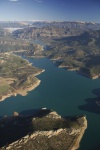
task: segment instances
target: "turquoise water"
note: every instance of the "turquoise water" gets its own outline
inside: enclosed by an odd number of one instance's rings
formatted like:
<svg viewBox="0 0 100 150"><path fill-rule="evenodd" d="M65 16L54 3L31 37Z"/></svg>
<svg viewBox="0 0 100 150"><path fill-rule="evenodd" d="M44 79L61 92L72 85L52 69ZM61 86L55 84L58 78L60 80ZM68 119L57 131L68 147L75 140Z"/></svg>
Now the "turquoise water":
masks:
<svg viewBox="0 0 100 150"><path fill-rule="evenodd" d="M67 71L63 69L59 68L58 69L54 63L53 65L53 62L46 58L42 58L44 59L28 59L34 66L39 67L45 69L45 72L37 76L41 80L41 84L34 90L28 93L28 95L24 97L19 95L15 97L11 97L2 102L0 102L0 116L9 115L11 115L14 111L21 112L25 110L34 109L38 108L45 107L52 109L56 111L61 115L65 116L76 115L86 115L88 122L88 127L81 142L79 150L100 150L99 142L100 138L100 108L95 105L94 100L98 95L99 97L100 89L100 79L92 80L80 75L73 71Z"/></svg>

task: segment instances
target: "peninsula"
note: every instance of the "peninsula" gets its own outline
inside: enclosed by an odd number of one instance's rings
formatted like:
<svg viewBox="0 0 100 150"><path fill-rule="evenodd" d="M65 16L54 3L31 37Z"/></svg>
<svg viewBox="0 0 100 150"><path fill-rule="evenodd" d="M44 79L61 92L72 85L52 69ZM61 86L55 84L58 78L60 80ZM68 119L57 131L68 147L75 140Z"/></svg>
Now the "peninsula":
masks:
<svg viewBox="0 0 100 150"><path fill-rule="evenodd" d="M25 150L29 149L32 150L40 150L38 149L45 150L52 150L50 149L59 150L75 150L79 148L79 146L81 139L82 138L86 128L87 128L87 121L85 116L69 117L64 118L57 114L57 112L44 108L39 110L33 114L24 116L22 114L14 113L16 115L9 117L5 117L1 120L0 121L0 146L0 150L8 149L10 150L14 149L15 150L19 149L20 150L24 149ZM6 135L6 139L5 137Z"/></svg>
<svg viewBox="0 0 100 150"><path fill-rule="evenodd" d="M40 80L36 78L36 76L44 71L44 70L37 68L31 65L27 60L23 59L20 57L10 53L0 53L0 101L1 101L8 97L13 96L17 96L15 95L19 94L23 96L24 96L28 93L27 92L32 90L37 87L40 83L41 82Z"/></svg>

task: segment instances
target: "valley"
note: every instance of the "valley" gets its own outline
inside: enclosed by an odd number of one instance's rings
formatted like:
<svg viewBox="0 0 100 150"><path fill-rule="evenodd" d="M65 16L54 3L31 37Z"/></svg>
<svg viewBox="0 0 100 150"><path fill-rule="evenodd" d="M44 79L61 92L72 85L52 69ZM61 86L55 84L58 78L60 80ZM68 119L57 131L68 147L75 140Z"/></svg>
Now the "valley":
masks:
<svg viewBox="0 0 100 150"><path fill-rule="evenodd" d="M68 113L73 115L73 113L78 114L85 113L88 117L89 122L93 122L90 119L91 114L84 112L90 110L84 106L78 106L84 98L84 93L82 97L82 90L84 89L85 93L85 97L88 97L87 91L91 90L99 84L99 79L100 73L100 43L99 45L100 37L100 32L99 30L100 24L89 23L75 22L56 22L46 23L42 22L32 23L31 21L31 26L28 24L22 27L24 29L19 29L11 33L1 27L0 32L0 96L1 106L10 100L12 105L13 96L15 96L21 106L20 111L26 108L38 107L43 106L51 107L60 110L63 115ZM21 147L26 148L24 147L30 146L32 141L35 143L43 138L43 143L45 143L45 137L48 133L42 135L40 131L35 136L36 139L30 139L29 130L25 135L29 138L26 139L27 143L25 144L23 140L19 138L13 141L16 142L16 147L13 148ZM20 118L22 122L26 119L26 126L30 127L29 123L32 118L25 118L19 115L18 118L14 117L8 118L10 117L5 118L2 116L4 120L3 123L7 125L6 128L10 125L5 123L11 121L14 126L11 126L10 129L17 128L20 123ZM60 125L63 126L62 122L58 122L56 126L55 122L53 127L53 135L56 133ZM45 119L46 118L37 118L34 122L33 126L36 127L34 123L38 124L43 119L44 123L43 124L47 123ZM92 113L99 109L94 100L93 102L94 106L90 112ZM69 144L71 148L74 147L75 149L79 147L79 144L83 134L79 138L79 142L74 145ZM58 68L54 67L54 68L49 64L48 59L52 60ZM45 46L40 44L34 43L33 40L39 40L45 43ZM70 71L75 71L79 74L86 76L84 77L79 76L74 73L68 73L68 69ZM75 137L70 137L70 141L77 141L77 133ZM87 132L87 138L91 134L90 126ZM46 68L46 72L43 76L38 74L41 74L45 69L39 69L41 68ZM23 99L25 103L22 104L22 98L18 95L27 96ZM11 140L11 142L8 143L12 145L6 145L7 148L14 146ZM27 93L33 92L35 88L33 96L27 95ZM65 138L65 132L62 133L61 137ZM91 81L85 77L97 80L93 81ZM91 145L87 142L87 150ZM16 110L16 105L10 109ZM58 124L58 128L55 132L54 129ZM19 28L19 25L15 24L14 27ZM85 145L78 149L83 150ZM34 67L35 61L37 62L36 67ZM14 125L16 121L17 118L18 124ZM98 144L98 140L94 142L93 140L91 141ZM28 101L24 100L29 96ZM59 68L65 68L67 71L61 69ZM64 77L60 74L64 72ZM34 136L34 133L31 133L31 136ZM39 139L38 135L41 135L41 138ZM44 83L40 84L43 79ZM86 81L87 85L83 86ZM33 58L41 58L36 60ZM39 59L39 67L38 69L38 61ZM39 78L39 79L35 76L39 75ZM2 129L2 121L1 123L1 131ZM21 125L25 127L23 124L21 121ZM41 130L41 126L37 129ZM4 27L9 27L9 24ZM40 89L35 87L39 86ZM68 98L65 97L69 94ZM58 71L60 75L58 77ZM77 88L73 85L77 85ZM49 131L46 125L46 129ZM67 140L64 144L66 145ZM22 58L19 56L21 54ZM31 97L31 102L29 101ZM36 97L36 102L34 101ZM66 102L66 107L64 106ZM29 59L30 63L27 60ZM91 123L92 128L94 129ZM24 138L24 135L21 136ZM64 78L64 82L62 81ZM78 97L75 95L79 95ZM6 102L4 101L6 98ZM70 106L68 109L68 105ZM73 108L75 111L74 113ZM43 58L43 60L40 59ZM96 95L99 96L99 94ZM65 100L61 99L67 99ZM64 108L64 110L61 109ZM75 138L75 140L72 139ZM63 142L60 143L63 144Z"/></svg>

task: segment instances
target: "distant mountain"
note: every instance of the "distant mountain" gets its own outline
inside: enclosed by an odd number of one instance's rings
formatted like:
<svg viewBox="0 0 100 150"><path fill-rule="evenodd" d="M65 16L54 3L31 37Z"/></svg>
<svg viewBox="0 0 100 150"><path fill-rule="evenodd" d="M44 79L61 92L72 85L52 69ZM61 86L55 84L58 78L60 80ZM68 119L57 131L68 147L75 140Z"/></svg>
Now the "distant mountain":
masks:
<svg viewBox="0 0 100 150"><path fill-rule="evenodd" d="M84 31L95 30L100 30L100 24L98 23L94 23L78 22L34 22L31 27L25 28L21 30L17 30L14 32L13 33L14 36L18 38L25 38L30 39L39 38L43 38L47 37L50 38L61 37L74 36L82 34Z"/></svg>
<svg viewBox="0 0 100 150"><path fill-rule="evenodd" d="M93 79L100 77L100 30L95 30L97 31L90 30L92 31L86 31L82 34L77 36L73 36L56 39L53 39L53 40L47 48L46 54L45 55L49 57L51 58L49 59L55 60L58 64L59 67L63 67L68 69L71 70L75 70L79 71L83 74Z"/></svg>
<svg viewBox="0 0 100 150"><path fill-rule="evenodd" d="M30 46L29 42L28 42L24 40L19 39L21 40L19 40L13 37L11 33L10 33L6 30L0 27L0 53L8 52L12 51L21 50L19 49L23 50L22 49L26 50L30 48Z"/></svg>
<svg viewBox="0 0 100 150"><path fill-rule="evenodd" d="M36 57L40 56L44 57L45 56L50 57L50 58L59 62L59 67L65 67L69 69L70 70L76 70L80 71L87 76L93 79L100 77L100 24L98 23L77 22L43 22L39 21L41 22L31 22L29 23L25 22L25 24L29 24L30 25L22 29L17 30L12 33L13 38L15 39L20 38L19 41L27 39L32 41L32 39L37 39L43 40L46 44L46 42L50 45L46 46L47 50L46 51L42 51L38 53L38 50L34 51L33 49L34 49L32 45L28 46L26 41L25 46L25 48L23 49L30 50L30 47L32 46L31 50L27 53L27 57L28 55L32 55ZM2 48L2 44L3 42L1 40L1 50L4 51L5 47ZM20 49L17 45L16 49ZM8 51L8 44L6 47Z"/></svg>
<svg viewBox="0 0 100 150"><path fill-rule="evenodd" d="M31 27L20 30L17 30L13 32L13 35L18 38L32 39L37 38L47 38L45 37L49 38L62 37L64 37L73 35L77 35L81 33L82 32L78 29L70 29L58 27L54 26L56 27L51 27L51 26L49 27L43 27L41 28Z"/></svg>
<svg viewBox="0 0 100 150"><path fill-rule="evenodd" d="M79 46L77 45L90 46L95 46L99 48L100 48L100 30L88 30L90 31L86 31L80 35L76 36L72 37L74 36L68 37L64 38L66 39L63 38L63 40L67 40L65 41L70 45L75 45Z"/></svg>
<svg viewBox="0 0 100 150"><path fill-rule="evenodd" d="M33 27L39 28L46 27L53 27L68 28L73 28L78 29L80 28L81 30L84 29L82 30L86 29L99 30L100 28L100 23L88 22L74 21L70 22L72 21L61 21L63 22L57 21L0 21L0 27L5 28L18 28Z"/></svg>
<svg viewBox="0 0 100 150"><path fill-rule="evenodd" d="M22 28L26 27L30 25L30 22L22 21L0 21L0 27L5 28Z"/></svg>
<svg viewBox="0 0 100 150"><path fill-rule="evenodd" d="M48 27L52 26L55 27L53 26L63 28L67 28L72 29L70 28L85 30L86 29L99 30L100 28L100 23L88 22L83 22L75 21L71 22L65 21L61 22L51 21L52 22L46 21L36 21L38 22L33 22L33 25L32 23L33 27L43 28L41 27Z"/></svg>

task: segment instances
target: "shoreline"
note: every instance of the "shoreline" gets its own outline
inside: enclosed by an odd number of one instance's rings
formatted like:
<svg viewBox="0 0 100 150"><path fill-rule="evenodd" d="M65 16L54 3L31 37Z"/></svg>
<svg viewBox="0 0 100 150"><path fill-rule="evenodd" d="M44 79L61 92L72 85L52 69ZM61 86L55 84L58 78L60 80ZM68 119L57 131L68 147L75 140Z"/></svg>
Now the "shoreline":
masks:
<svg viewBox="0 0 100 150"><path fill-rule="evenodd" d="M26 87L26 89L25 90L21 89L24 91L20 91L22 90L20 89L17 90L18 93L15 93L21 95L22 96L26 96L28 93L29 92L33 90L38 86L39 86L41 82L42 81L36 78L37 80L37 82L31 86L30 87ZM17 95L16 94L16 96L17 96Z"/></svg>
<svg viewBox="0 0 100 150"><path fill-rule="evenodd" d="M28 93L29 92L33 90L40 85L41 82L42 81L36 78L37 79L36 83L29 87L26 87L26 89L18 89L13 92L6 95L1 96L0 101L0 102L5 100L5 99L10 97L13 96L21 95L22 96L26 96Z"/></svg>
<svg viewBox="0 0 100 150"><path fill-rule="evenodd" d="M0 88L1 86L0 102L5 100L5 99L10 97L13 96L17 96L18 94L22 96L26 96L28 93L29 92L33 90L38 86L39 86L41 82L42 81L35 77L37 76L45 71L44 69L39 69L41 70L37 70L36 72L34 71L32 75L32 73L27 75L26 74L28 72L23 73L22 76L23 74L22 78L18 79L17 80L17 76L16 78L11 77L13 78L5 77L7 78L1 77L0 76L2 83L1 81ZM37 67L33 66L28 60L23 58L20 56L13 54L11 54L12 55L16 57L18 57L27 62L26 66L29 67L27 66L32 66L34 67L32 69L37 68ZM7 86L8 86L8 87L7 91L3 92L2 93L2 89L4 85ZM11 55L9 54L9 53L5 53L9 55ZM24 76L26 75L26 77Z"/></svg>
<svg viewBox="0 0 100 150"><path fill-rule="evenodd" d="M81 70L77 67L78 68L71 68L67 66L58 66L58 68L64 68L68 70L69 71L75 71L79 74L89 78L93 80L100 78L100 75L89 76L89 75L84 72L80 71Z"/></svg>
<svg viewBox="0 0 100 150"><path fill-rule="evenodd" d="M77 140L75 139L74 139L72 144L70 148L68 149L71 150L78 150L76 149L80 148L80 143L82 138L83 138L85 131L87 128L87 122L86 117L83 117L83 126L82 126L80 131L77 136Z"/></svg>
<svg viewBox="0 0 100 150"><path fill-rule="evenodd" d="M62 68L67 70L68 71L75 71L79 74L85 77L87 77L93 80L100 78L100 74L95 75L97 74L94 75L90 75L80 70L82 69L79 67L73 67L66 65L61 65L63 64L59 65L58 64L58 68ZM49 59L52 61L56 62L56 63L60 61L58 61L59 59L60 58L56 59Z"/></svg>
<svg viewBox="0 0 100 150"><path fill-rule="evenodd" d="M1 130L4 130L3 135L3 140L5 137L5 133L6 135L5 129L9 129L8 132L7 139L1 147L1 148L5 148L10 150L13 149L25 149L25 150L29 149L33 149L40 150L42 145L42 149L51 149L49 148L59 149L66 150L64 149L71 150L75 150L79 148L81 140L87 128L87 121L86 116L81 116L77 118L73 117L74 121L70 119L64 118L56 112L46 108L42 108L37 112L32 115L33 114L29 115L26 114L26 116L18 114L10 117L8 118L9 122L8 121L7 123L7 118L1 122ZM28 128L28 132L25 134L16 139L9 142L9 133L11 136L11 132L12 134L11 138L16 136L22 127L24 128L24 126L28 125L29 127L29 123L34 126L31 126L31 131L30 133L30 128ZM21 123L21 127L20 129L18 128L16 129L17 131L15 135L14 136L13 132L17 126L16 126L15 126L15 122L18 127ZM59 128L55 129L56 125L57 122L58 127ZM46 127L46 130L44 130L44 127ZM32 120L29 122L30 118ZM10 126L9 123L10 122L11 122ZM51 123L53 122L54 124ZM3 129L2 127L3 124ZM32 146L29 145L31 144ZM20 119L21 117L21 121ZM17 119L17 123L16 121ZM6 144L7 142L7 146Z"/></svg>

